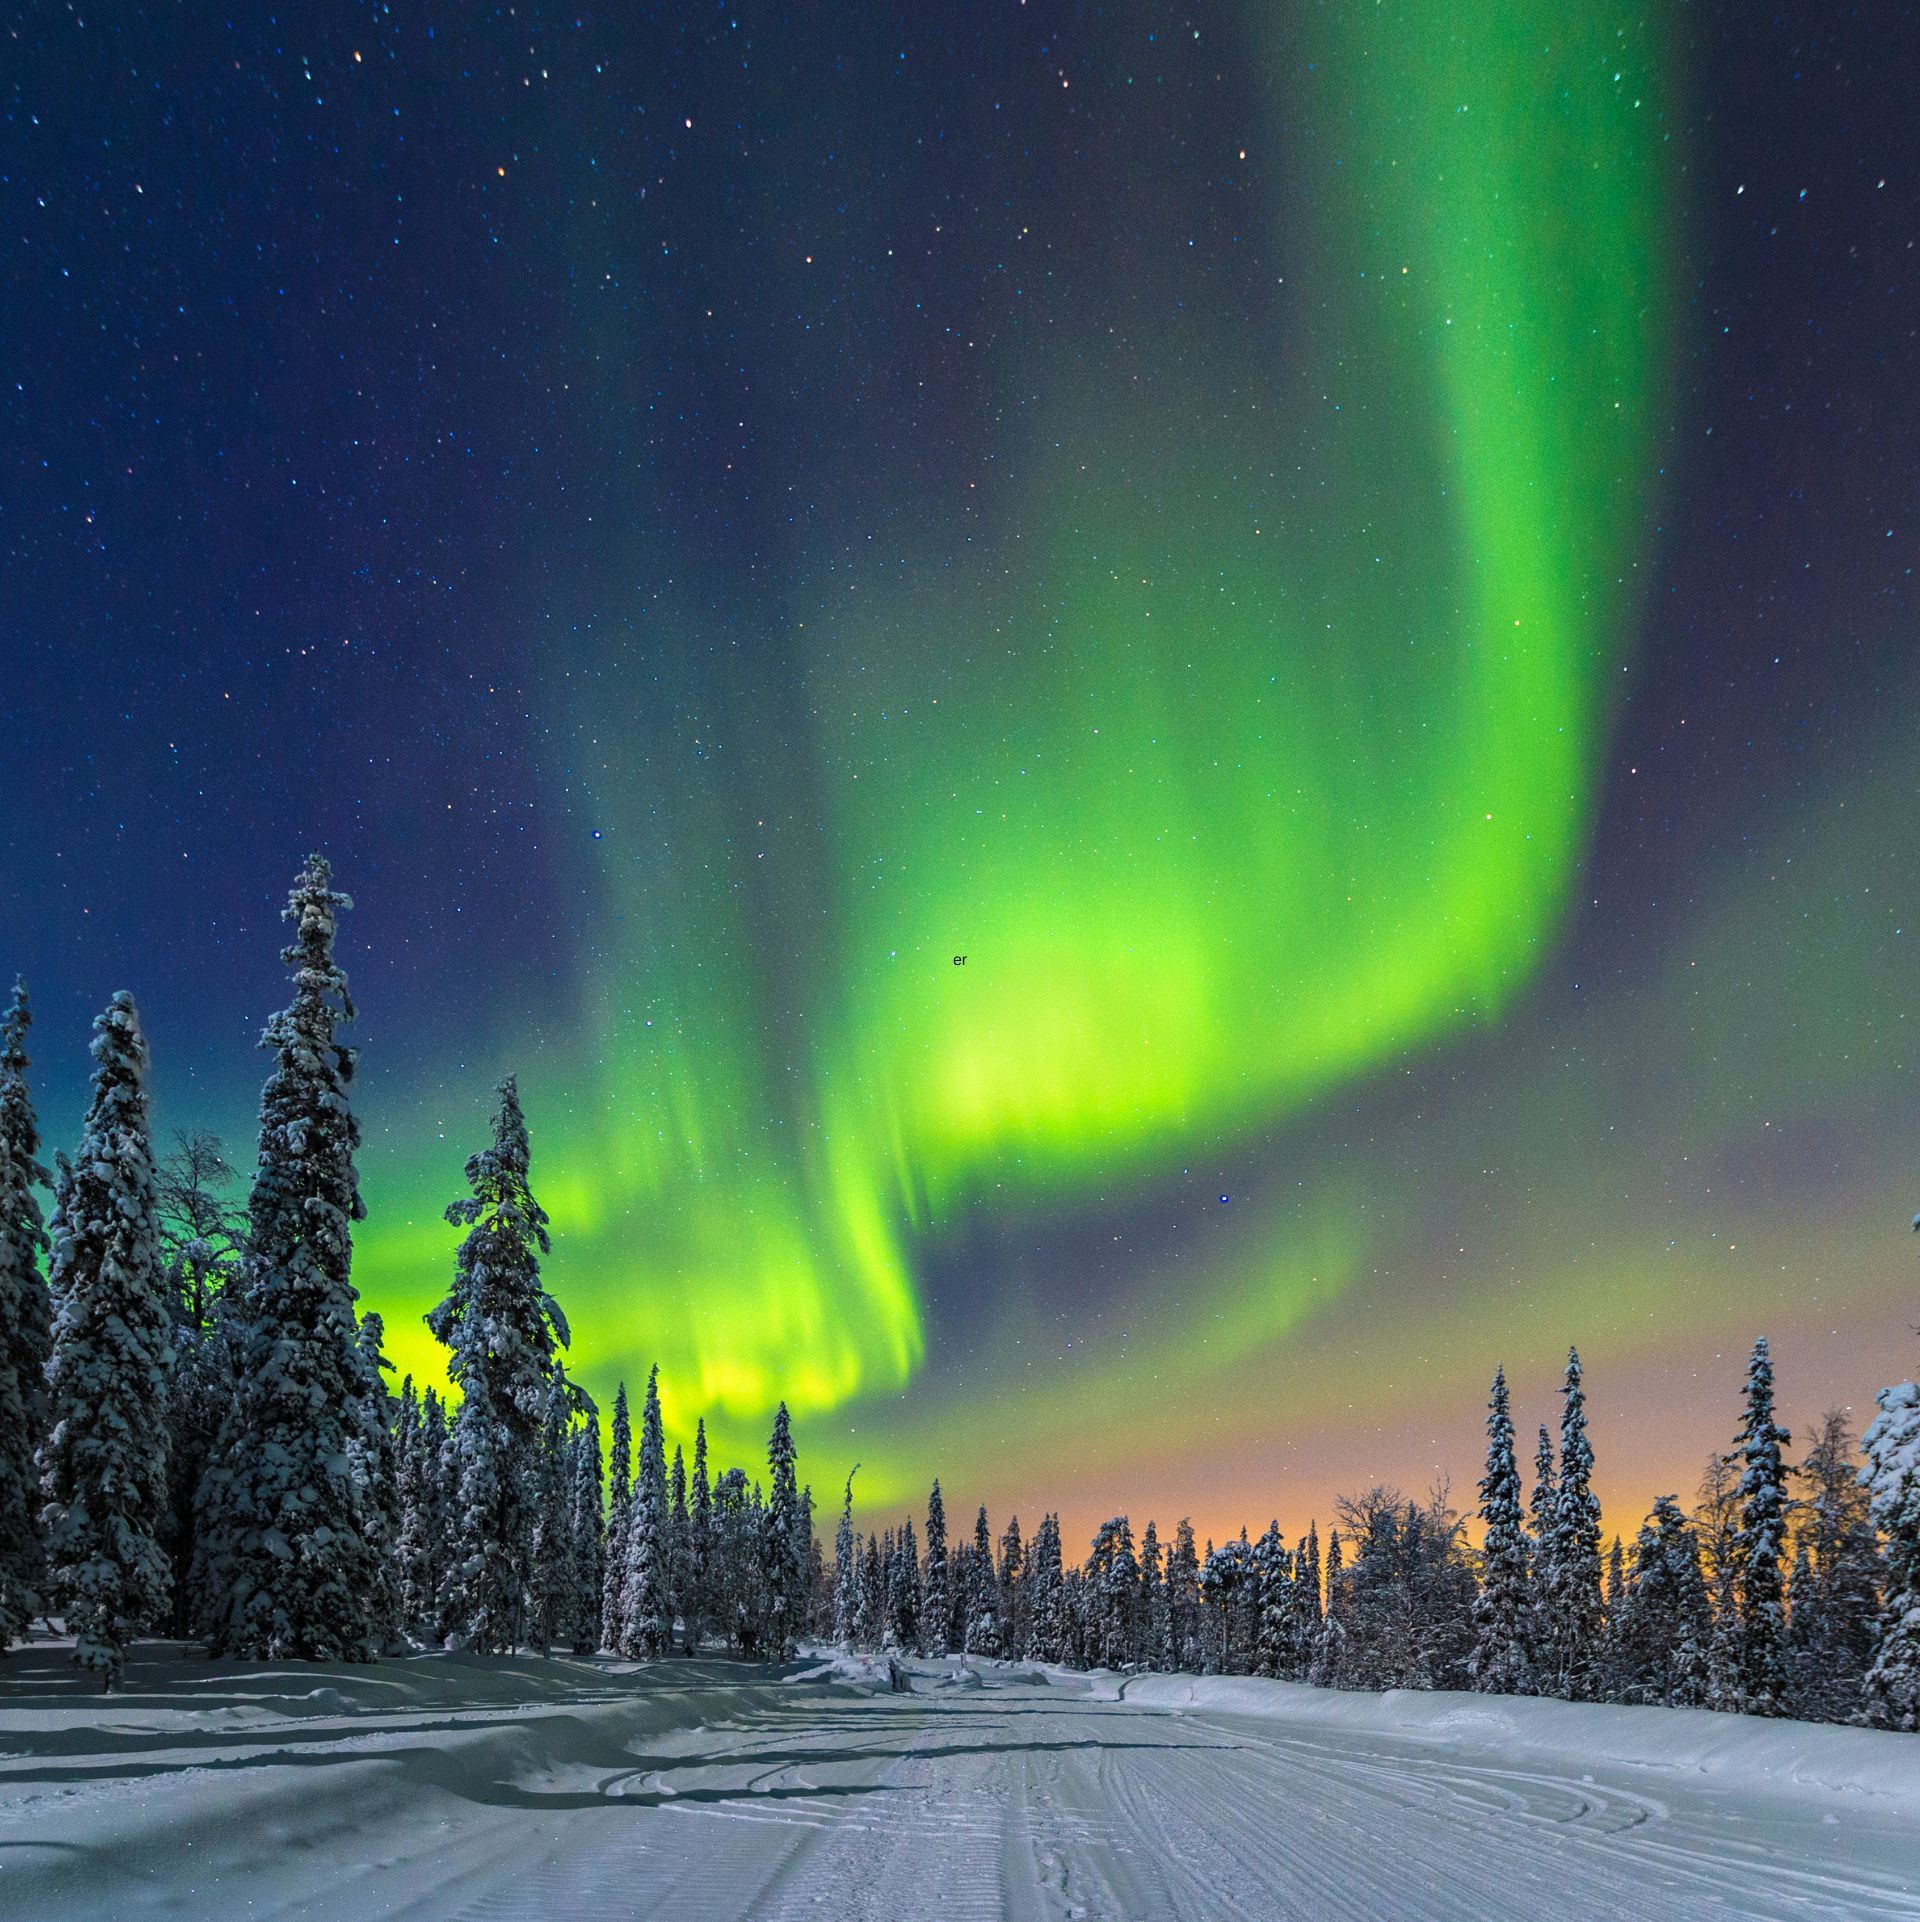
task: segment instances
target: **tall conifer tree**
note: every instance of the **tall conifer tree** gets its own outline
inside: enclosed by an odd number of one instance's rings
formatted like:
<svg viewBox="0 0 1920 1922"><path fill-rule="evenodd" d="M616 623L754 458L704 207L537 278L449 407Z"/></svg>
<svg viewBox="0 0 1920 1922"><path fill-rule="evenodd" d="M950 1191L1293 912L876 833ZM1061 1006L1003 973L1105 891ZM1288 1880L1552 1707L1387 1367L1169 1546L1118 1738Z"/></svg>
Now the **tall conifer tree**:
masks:
<svg viewBox="0 0 1920 1922"><path fill-rule="evenodd" d="M448 1370L463 1396L453 1422L453 1452L460 1480L454 1525L457 1550L450 1604L455 1634L480 1653L509 1650L529 1636L541 1444L559 1352L570 1341L565 1317L541 1283L539 1261L550 1248L546 1214L530 1191L530 1141L513 1076L501 1083L491 1146L469 1158L465 1171L470 1193L446 1208L448 1223L468 1229L456 1256L453 1288L427 1318L431 1331L450 1351Z"/></svg>
<svg viewBox="0 0 1920 1922"><path fill-rule="evenodd" d="M1018 1515L1013 1515L1001 1540L999 1565L1000 1599L1003 1647L1008 1655L1018 1657L1025 1654L1027 1646L1026 1554Z"/></svg>
<svg viewBox="0 0 1920 1922"><path fill-rule="evenodd" d="M632 1448L631 1421L625 1381L618 1384L612 1415L609 1466L608 1524L605 1541L605 1569L599 1646L618 1648L621 1634L621 1603L626 1581L632 1498Z"/></svg>
<svg viewBox="0 0 1920 1922"><path fill-rule="evenodd" d="M27 1034L31 1020L25 984L16 980L9 1012L0 1028L0 1653L24 1635L40 1604L45 1556L37 1452L47 1432L46 1367L51 1351L51 1300L39 1266L48 1241L35 1187L51 1179L40 1162L38 1129L27 1078Z"/></svg>
<svg viewBox="0 0 1920 1922"><path fill-rule="evenodd" d="M969 1598L966 1614L966 1652L991 1657L999 1655L1003 1647L999 1603L999 1587L986 1508L983 1504L978 1510L968 1571Z"/></svg>
<svg viewBox="0 0 1920 1922"><path fill-rule="evenodd" d="M1529 1624L1530 1585L1529 1548L1521 1508L1522 1485L1515 1455L1509 1393L1503 1368L1495 1369L1486 1427L1489 1440L1486 1472L1480 1484L1480 1515L1484 1526L1481 1585L1474 1606L1474 1643L1468 1664L1475 1688L1486 1692L1510 1694L1527 1693L1532 1681Z"/></svg>
<svg viewBox="0 0 1920 1922"><path fill-rule="evenodd" d="M1285 1674L1292 1627L1292 1568L1276 1517L1254 1545L1251 1561L1252 1611L1255 1622L1250 1661L1254 1673L1277 1678Z"/></svg>
<svg viewBox="0 0 1920 1922"><path fill-rule="evenodd" d="M573 1647L575 1654L589 1655L599 1646L605 1574L603 1458L596 1410L577 1428L570 1445L570 1504L573 1605Z"/></svg>
<svg viewBox="0 0 1920 1922"><path fill-rule="evenodd" d="M1347 1663L1347 1642L1346 1619L1348 1594L1342 1538L1338 1527L1329 1530L1325 1569L1326 1591L1318 1641L1309 1679L1318 1687L1337 1687L1343 1684Z"/></svg>
<svg viewBox="0 0 1920 1922"><path fill-rule="evenodd" d="M1768 1342L1764 1336L1756 1342L1749 1365L1743 1417L1730 1463L1742 1469L1739 1487L1740 1516L1735 1545L1739 1564L1740 1680L1742 1707L1751 1714L1783 1714L1789 1687L1782 1567L1786 1541L1787 1495L1782 1450L1791 1436L1775 1422L1773 1378Z"/></svg>
<svg viewBox="0 0 1920 1922"><path fill-rule="evenodd" d="M791 1656L799 1639L807 1630L807 1604L804 1551L801 1545L802 1512L797 1483L796 1455L786 1403L782 1400L777 1408L768 1448L770 1478L765 1523L763 1565L768 1601L768 1658L782 1661Z"/></svg>
<svg viewBox="0 0 1920 1922"><path fill-rule="evenodd" d="M1696 1539L1673 1496L1661 1496L1640 1532L1634 1552L1634 1572L1610 1628L1617 1698L1627 1702L1687 1707L1705 1704L1711 1617Z"/></svg>
<svg viewBox="0 0 1920 1922"><path fill-rule="evenodd" d="M399 1408L384 1379L393 1366L384 1353L384 1324L381 1315L371 1312L360 1317L356 1340L362 1375L356 1418L349 1440L349 1454L374 1571L372 1632L382 1646L397 1637L401 1624L399 1541L402 1522L395 1431Z"/></svg>
<svg viewBox="0 0 1920 1922"><path fill-rule="evenodd" d="M855 1638L860 1596L860 1573L857 1542L852 1525L851 1488L860 1464L856 1464L847 1478L835 1544L834 1631L836 1641L849 1646Z"/></svg>
<svg viewBox="0 0 1920 1922"><path fill-rule="evenodd" d="M360 1134L349 1096L357 1056L336 1034L354 1014L346 977L333 955L338 915L352 903L332 886L329 863L314 854L296 881L283 914L296 931L282 958L293 972L293 1000L267 1024L262 1044L275 1058L261 1101L258 1161L249 1205L250 1241L233 1313L238 1355L234 1397L202 1480L196 1570L212 1652L270 1659L367 1660L378 1650L379 1568L349 1450L364 1400L364 1369L350 1268L352 1224L364 1216L354 1163Z"/></svg>
<svg viewBox="0 0 1920 1922"><path fill-rule="evenodd" d="M1046 1513L1036 1533L1029 1560L1030 1636L1027 1652L1031 1658L1046 1662L1058 1662L1066 1658L1068 1637L1065 1604L1063 1559L1058 1515Z"/></svg>
<svg viewBox="0 0 1920 1922"><path fill-rule="evenodd" d="M398 1521L394 1561L400 1623L405 1632L420 1633L426 1611L421 1604L427 1561L423 1531L423 1467L424 1445L421 1403L411 1374L402 1379L395 1426L395 1481Z"/></svg>
<svg viewBox="0 0 1920 1922"><path fill-rule="evenodd" d="M52 1250L53 1350L47 1373L50 1428L42 1453L49 1586L74 1637L73 1662L100 1675L104 1690L121 1676L128 1641L164 1620L172 1573L157 1533L166 1508L166 1372L172 1360L154 1213L154 1170L150 1139L147 1050L131 995L121 992L94 1024L92 1096L75 1162L62 1168Z"/></svg>
<svg viewBox="0 0 1920 1922"><path fill-rule="evenodd" d="M691 1566L691 1526L686 1465L682 1447L675 1444L668 1480L667 1551L667 1584L669 1618L683 1617Z"/></svg>
<svg viewBox="0 0 1920 1922"><path fill-rule="evenodd" d="M1582 1366L1577 1351L1570 1349L1564 1385L1557 1486L1543 1554L1546 1565L1545 1578L1549 1665L1543 1680L1545 1692L1571 1700L1590 1700L1596 1685L1604 1616L1598 1502L1591 1489L1593 1458L1587 1432Z"/></svg>
<svg viewBox="0 0 1920 1922"><path fill-rule="evenodd" d="M1296 1673L1303 1679L1307 1678L1314 1662L1322 1620L1321 1552L1316 1521L1311 1520L1296 1575L1296 1612L1297 1634L1294 1662Z"/></svg>
<svg viewBox="0 0 1920 1922"><path fill-rule="evenodd" d="M1865 1680L1865 1714L1876 1727L1920 1732L1920 1385L1907 1381L1881 1390L1876 1399L1878 1412L1862 1439L1868 1465L1862 1477L1870 1493L1872 1518L1885 1541L1885 1596L1873 1661Z"/></svg>
<svg viewBox="0 0 1920 1922"><path fill-rule="evenodd" d="M855 1645L873 1650L883 1646L887 1638L886 1579L877 1536L869 1531L861 1558L860 1601L854 1634Z"/></svg>
<svg viewBox="0 0 1920 1922"><path fill-rule="evenodd" d="M667 1590L667 1503L664 1445L657 1366L651 1370L643 1406L640 1441L629 1522L624 1590L622 1595L619 1650L635 1659L655 1659L669 1652L673 1627Z"/></svg>
<svg viewBox="0 0 1920 1922"><path fill-rule="evenodd" d="M927 1517L927 1543L921 1607L923 1653L933 1658L947 1654L950 1607L948 1552L943 1498L937 1478L931 1489Z"/></svg>
<svg viewBox="0 0 1920 1922"><path fill-rule="evenodd" d="M1140 1553L1140 1617L1142 1633L1141 1660L1151 1671L1162 1671L1168 1667L1167 1644L1168 1633L1166 1586L1164 1576L1164 1557L1155 1522L1150 1518L1142 1537Z"/></svg>
<svg viewBox="0 0 1920 1922"><path fill-rule="evenodd" d="M574 1502L575 1457L574 1438L577 1419L585 1398L559 1367L550 1380L548 1407L543 1423L536 1476L537 1497L533 1555L532 1596L536 1643L545 1654L557 1646L572 1649L577 1636L580 1597Z"/></svg>
<svg viewBox="0 0 1920 1922"><path fill-rule="evenodd" d="M1167 1579L1169 1662L1177 1670L1197 1670L1201 1659L1200 1626L1199 1556L1191 1520L1183 1517L1176 1527L1175 1540L1168 1556Z"/></svg>
<svg viewBox="0 0 1920 1922"><path fill-rule="evenodd" d="M714 1611L713 1584L714 1552L713 1506L704 1418L697 1421L689 1497L688 1565L686 1591L679 1599L687 1654L696 1654L712 1620Z"/></svg>

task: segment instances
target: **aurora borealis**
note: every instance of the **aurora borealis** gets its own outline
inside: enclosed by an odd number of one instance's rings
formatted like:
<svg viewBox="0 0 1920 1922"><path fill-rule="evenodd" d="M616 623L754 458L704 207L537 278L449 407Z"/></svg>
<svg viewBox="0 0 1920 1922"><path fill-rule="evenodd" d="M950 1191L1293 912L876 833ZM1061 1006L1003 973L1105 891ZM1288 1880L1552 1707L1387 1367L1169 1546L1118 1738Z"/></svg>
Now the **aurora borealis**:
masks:
<svg viewBox="0 0 1920 1922"><path fill-rule="evenodd" d="M309 843L359 900L342 942L364 1018L362 1291L416 1371L457 1237L440 1220L503 1072L519 1071L579 1374L601 1398L659 1361L669 1423L747 1450L784 1394L817 1490L860 1459L865 1500L902 1505L936 1472L963 1503L1299 1524L1339 1486L1472 1473L1483 1384L1501 1358L1535 1421L1569 1339L1587 1356L1604 1495L1630 1511L1697 1474L1755 1333L1772 1334L1792 1415L1870 1398L1909 1337L1916 1099L1906 1030L1920 700L1913 622L1915 144L1893 75L1735 13L1422 3L1378 8L871 9L854 22L775 9L397 15L370 8L190 28L135 19L37 26L8 114L18 310L50 342L8 394L5 929L41 1005L36 1056L56 1141L78 1115L86 1019L117 986L141 996L164 1121L249 1139L258 1022L280 995L272 908Z"/></svg>

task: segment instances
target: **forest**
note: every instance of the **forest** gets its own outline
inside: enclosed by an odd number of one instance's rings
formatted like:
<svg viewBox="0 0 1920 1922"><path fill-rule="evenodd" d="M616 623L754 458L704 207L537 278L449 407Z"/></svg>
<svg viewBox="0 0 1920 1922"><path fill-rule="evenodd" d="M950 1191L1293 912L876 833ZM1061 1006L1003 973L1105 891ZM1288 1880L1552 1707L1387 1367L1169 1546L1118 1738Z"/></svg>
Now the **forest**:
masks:
<svg viewBox="0 0 1920 1922"><path fill-rule="evenodd" d="M560 1648L650 1661L719 1644L750 1660L782 1661L808 1640L885 1653L1268 1676L1344 1690L1461 1689L1920 1729L1920 1387L1888 1386L1863 1436L1831 1410L1792 1462L1766 1339L1756 1340L1724 1451L1708 1460L1690 1511L1665 1494L1629 1539L1602 1524L1580 1356L1569 1351L1558 1434L1540 1428L1530 1488L1521 1472L1505 1373L1493 1374L1476 1510L1373 1486L1289 1546L1275 1523L1217 1544L1112 1517L1079 1556L1056 1516L950 1530L938 1479L921 1520L859 1534L850 1475L829 1560L783 1402L774 1414L764 1465L715 1467L703 1426L668 1458L655 1370L635 1421L623 1383L608 1422L566 1368L571 1330L542 1278L549 1223L532 1191L529 1127L511 1076L447 1220L464 1229L446 1296L427 1318L456 1395L391 1381L380 1316L359 1310L350 1270L358 1195L349 986L333 950L344 896L314 855L289 894L291 1001L268 1025L257 1161L244 1207L222 1144L189 1132L162 1153L152 1137L147 1045L132 995L117 993L94 1025L92 1097L77 1146L45 1168L28 1075L29 999L18 986L0 1034L0 1645L23 1641L37 1619L73 1638L73 1660L112 1689L140 1637L198 1640L211 1655L358 1662L432 1645L489 1653Z"/></svg>

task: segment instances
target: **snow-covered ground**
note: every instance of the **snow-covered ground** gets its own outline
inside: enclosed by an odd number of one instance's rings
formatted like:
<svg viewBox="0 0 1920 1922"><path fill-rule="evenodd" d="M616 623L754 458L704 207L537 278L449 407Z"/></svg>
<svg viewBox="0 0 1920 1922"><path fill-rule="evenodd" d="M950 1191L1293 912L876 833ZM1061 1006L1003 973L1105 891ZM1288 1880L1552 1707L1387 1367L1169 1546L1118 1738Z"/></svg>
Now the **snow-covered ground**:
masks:
<svg viewBox="0 0 1920 1922"><path fill-rule="evenodd" d="M53 1647L34 1646L0 1663L0 1918L460 1918L478 1922L834 1918L836 1922L1052 1918L1553 1922L1553 1918L1920 1917L1920 1739L1714 1716L1447 1695L1352 1696L1255 1681L1067 1676L1011 1667L914 1664L906 1694L873 1687L856 1664L805 1661L783 1674L718 1660L651 1664L429 1656L354 1670L206 1661L143 1647L120 1694L93 1695Z"/></svg>

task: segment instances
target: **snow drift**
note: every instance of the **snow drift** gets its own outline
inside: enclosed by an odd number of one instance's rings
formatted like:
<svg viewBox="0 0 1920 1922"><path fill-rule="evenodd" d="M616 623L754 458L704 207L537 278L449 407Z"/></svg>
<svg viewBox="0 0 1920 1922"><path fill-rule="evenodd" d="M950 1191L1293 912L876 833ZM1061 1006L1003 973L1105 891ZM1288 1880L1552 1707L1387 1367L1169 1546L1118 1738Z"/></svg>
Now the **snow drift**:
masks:
<svg viewBox="0 0 1920 1922"><path fill-rule="evenodd" d="M1524 1755L1578 1769L1598 1763L1705 1779L1741 1791L1877 1797L1920 1820L1920 1741L1909 1735L1694 1710L1570 1703L1548 1699L1451 1692L1349 1693L1257 1678L1156 1675L1096 1678L1095 1692L1138 1705L1252 1719L1305 1733L1321 1730L1405 1738L1478 1754Z"/></svg>

